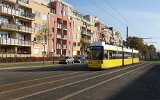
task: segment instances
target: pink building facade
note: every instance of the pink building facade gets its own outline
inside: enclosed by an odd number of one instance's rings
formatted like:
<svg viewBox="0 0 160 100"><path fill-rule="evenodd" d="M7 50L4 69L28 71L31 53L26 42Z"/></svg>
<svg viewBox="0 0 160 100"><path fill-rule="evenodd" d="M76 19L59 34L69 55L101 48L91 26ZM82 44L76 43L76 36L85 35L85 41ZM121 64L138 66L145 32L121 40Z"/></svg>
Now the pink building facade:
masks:
<svg viewBox="0 0 160 100"><path fill-rule="evenodd" d="M52 51L52 56L57 57L59 57L63 55L64 56L72 56L72 46L73 42L72 37L72 20L69 20L68 17L68 8L66 4L64 3L62 2L64 1L56 0L58 1L51 2L51 6L50 21L49 20L50 24L50 29L49 44L49 48L48 48L51 53Z"/></svg>

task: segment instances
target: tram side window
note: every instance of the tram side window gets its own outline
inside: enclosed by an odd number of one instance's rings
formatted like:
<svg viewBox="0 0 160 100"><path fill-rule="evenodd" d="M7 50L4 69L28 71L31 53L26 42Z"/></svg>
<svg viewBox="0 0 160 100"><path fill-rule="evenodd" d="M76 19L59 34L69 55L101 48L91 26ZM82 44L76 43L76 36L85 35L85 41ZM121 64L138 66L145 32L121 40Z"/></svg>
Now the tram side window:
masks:
<svg viewBox="0 0 160 100"><path fill-rule="evenodd" d="M123 53L121 52L117 52L117 56L116 54L117 59L122 59L122 57Z"/></svg>
<svg viewBox="0 0 160 100"><path fill-rule="evenodd" d="M124 54L124 58L132 58L132 53L126 52Z"/></svg>
<svg viewBox="0 0 160 100"><path fill-rule="evenodd" d="M109 59L116 59L117 57L116 58L117 52L115 51L109 51Z"/></svg>
<svg viewBox="0 0 160 100"><path fill-rule="evenodd" d="M104 52L104 59L108 59L108 51L106 49Z"/></svg>
<svg viewBox="0 0 160 100"><path fill-rule="evenodd" d="M139 58L139 54L135 53L133 54L133 58Z"/></svg>

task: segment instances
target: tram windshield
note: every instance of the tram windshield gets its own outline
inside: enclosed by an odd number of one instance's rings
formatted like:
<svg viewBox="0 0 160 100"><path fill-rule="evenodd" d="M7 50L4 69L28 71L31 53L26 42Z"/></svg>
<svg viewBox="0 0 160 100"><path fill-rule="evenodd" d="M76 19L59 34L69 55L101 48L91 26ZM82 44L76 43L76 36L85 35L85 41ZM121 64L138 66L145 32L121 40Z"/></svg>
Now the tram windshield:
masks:
<svg viewBox="0 0 160 100"><path fill-rule="evenodd" d="M92 46L91 49L91 59L94 60L103 60L103 47L98 46L100 47L96 46Z"/></svg>

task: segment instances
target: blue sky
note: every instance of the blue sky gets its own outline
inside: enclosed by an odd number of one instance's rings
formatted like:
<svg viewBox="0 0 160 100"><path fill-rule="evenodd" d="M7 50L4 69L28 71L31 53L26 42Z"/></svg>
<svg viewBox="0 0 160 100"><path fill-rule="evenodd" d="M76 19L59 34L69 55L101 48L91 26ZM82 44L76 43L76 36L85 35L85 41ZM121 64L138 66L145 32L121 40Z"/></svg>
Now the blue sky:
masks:
<svg viewBox="0 0 160 100"><path fill-rule="evenodd" d="M90 14L98 17L103 20L106 24L106 25L115 27L119 32L120 30L123 39L127 38L126 37L126 24L129 28L129 35L134 36L136 36L144 38L152 37L155 39L148 39L144 41L147 42L158 42L156 43L147 43L148 45L152 44L155 45L156 48L160 50L160 0L64 0L67 2L71 4L78 10L86 14ZM108 5L105 1L109 2L124 18L123 18ZM103 9L105 9L103 11L97 7L101 7ZM98 6L95 6L92 2L96 3Z"/></svg>

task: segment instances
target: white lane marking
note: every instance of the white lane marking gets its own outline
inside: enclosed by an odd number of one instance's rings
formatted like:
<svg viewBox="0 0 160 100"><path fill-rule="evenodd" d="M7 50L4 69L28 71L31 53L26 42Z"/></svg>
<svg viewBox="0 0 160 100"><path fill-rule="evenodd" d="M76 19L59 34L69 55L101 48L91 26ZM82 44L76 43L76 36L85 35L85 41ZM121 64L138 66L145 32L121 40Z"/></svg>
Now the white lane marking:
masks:
<svg viewBox="0 0 160 100"><path fill-rule="evenodd" d="M97 72L92 72L94 73L91 73L87 74L89 73L85 74L79 75L72 77L70 77L58 80L47 82L42 83L29 86L28 86L21 88L14 89L7 91L1 92L0 95L3 94L15 91L29 88L38 86L46 84L49 84L61 81L74 78L80 76L91 75L89 74L99 73ZM137 66L136 64L135 66L129 67L130 68ZM118 71L122 71L120 70L115 70ZM139 63L138 65L140 65ZM125 67L124 69L126 69ZM123 70L123 69L122 68L122 70ZM113 72L114 72L114 71L113 70ZM110 74L110 73L109 72L109 74ZM128 68L127 68L127 69L128 69Z"/></svg>
<svg viewBox="0 0 160 100"><path fill-rule="evenodd" d="M59 75L46 77L33 79L24 81L17 82L6 84L0 85L0 87L6 86L19 84L22 83L35 81L44 79L53 78L61 76L70 75L77 73L82 73L80 72L74 72L72 73L68 73ZM139 65L141 64L136 64ZM144 64L143 62L142 64Z"/></svg>
<svg viewBox="0 0 160 100"><path fill-rule="evenodd" d="M71 73L68 73L59 75L46 77L34 79L23 81L12 83L0 85L0 87L6 86L19 84L22 83L35 81L45 79L53 78L61 76L70 75L77 73L81 73L79 72L75 72Z"/></svg>
<svg viewBox="0 0 160 100"><path fill-rule="evenodd" d="M61 81L74 78L80 76L91 75L89 74L99 73L97 72L93 72L91 73L83 74L82 72L82 75L78 75L71 77L69 77L57 80L53 81L47 82L42 83L29 86L15 89L9 90L10 91L1 92L0 95L11 92L24 89L31 88L32 87L36 87L42 85L49 84Z"/></svg>
<svg viewBox="0 0 160 100"><path fill-rule="evenodd" d="M144 68L144 67L148 65L144 65L145 66L140 67L125 73L119 75L109 79L101 82L99 83L86 88L73 93L65 96L58 99L56 100L64 100L79 94L91 89L101 85L105 83L109 82L116 79L128 74L129 74L140 69ZM151 64L147 64L149 65Z"/></svg>
<svg viewBox="0 0 160 100"><path fill-rule="evenodd" d="M53 88L41 91L27 95L14 99L12 100L18 100L30 97L36 95L50 91L51 91L64 87L68 86L82 82L96 78L102 76L107 75L120 71L127 69L132 68L138 65L135 65L134 66L125 68L118 70L107 73L102 74L97 76L92 77L82 80L71 83L63 85L62 85L58 87ZM139 64L139 65L143 65L144 64ZM97 73L99 72L94 72Z"/></svg>
<svg viewBox="0 0 160 100"><path fill-rule="evenodd" d="M22 67L10 67L4 68L6 67L0 68L0 70L7 70L14 69L18 69L31 68L43 68L44 66L31 66L27 67L29 66L26 66ZM53 67L55 65L45 65L46 68L47 67ZM58 63L57 66L60 66ZM16 66L16 65L15 64L15 66Z"/></svg>

